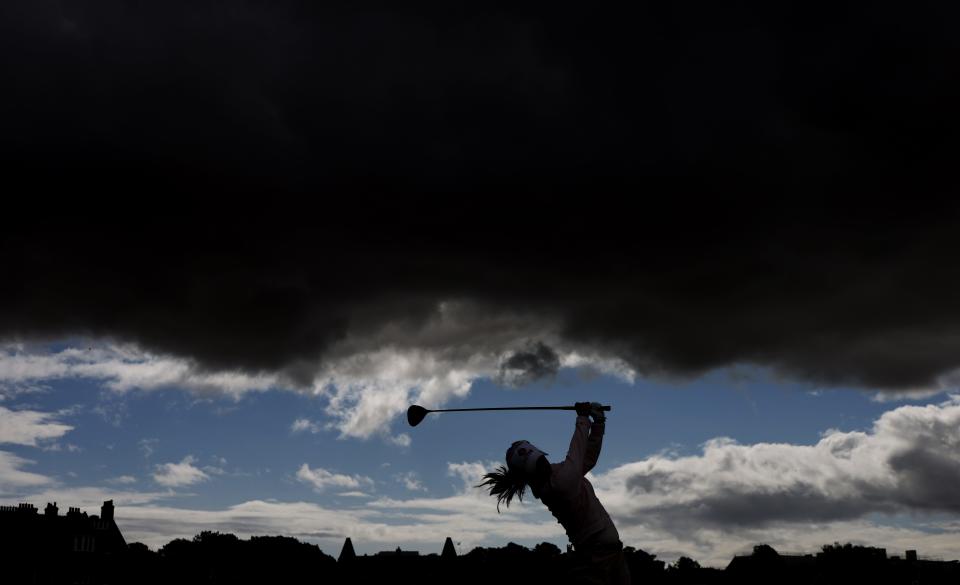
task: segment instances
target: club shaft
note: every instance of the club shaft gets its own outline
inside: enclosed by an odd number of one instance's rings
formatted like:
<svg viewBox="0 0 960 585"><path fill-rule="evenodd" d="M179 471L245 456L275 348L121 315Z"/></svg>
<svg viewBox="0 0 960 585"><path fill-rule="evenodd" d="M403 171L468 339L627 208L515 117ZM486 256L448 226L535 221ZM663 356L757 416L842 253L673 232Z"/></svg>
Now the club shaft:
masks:
<svg viewBox="0 0 960 585"><path fill-rule="evenodd" d="M445 409L428 410L428 412L456 412L479 411L496 411L519 410L576 410L576 406L535 406L533 407L503 407L481 408L467 408ZM603 406L603 410L608 411L610 410L610 406Z"/></svg>

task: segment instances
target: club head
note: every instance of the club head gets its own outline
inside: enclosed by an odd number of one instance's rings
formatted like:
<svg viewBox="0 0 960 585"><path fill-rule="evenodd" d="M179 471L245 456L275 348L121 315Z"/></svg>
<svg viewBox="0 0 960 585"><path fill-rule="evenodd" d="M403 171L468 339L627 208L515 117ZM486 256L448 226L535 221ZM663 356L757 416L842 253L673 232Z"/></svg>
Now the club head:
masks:
<svg viewBox="0 0 960 585"><path fill-rule="evenodd" d="M430 411L418 405L412 405L408 408L407 415L407 419L410 426L417 426L425 417Z"/></svg>

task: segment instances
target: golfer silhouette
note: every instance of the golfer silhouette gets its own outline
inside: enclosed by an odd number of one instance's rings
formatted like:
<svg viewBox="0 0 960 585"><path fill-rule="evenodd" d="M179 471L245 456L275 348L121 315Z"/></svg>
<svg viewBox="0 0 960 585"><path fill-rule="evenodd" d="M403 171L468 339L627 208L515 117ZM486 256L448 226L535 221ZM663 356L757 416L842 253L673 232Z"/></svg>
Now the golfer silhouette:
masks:
<svg viewBox="0 0 960 585"><path fill-rule="evenodd" d="M551 464L541 450L524 440L514 442L506 452L507 467L500 466L493 472L484 475L484 481L476 487L489 486L489 494L497 497L497 509L499 514L501 502L509 505L514 496L521 500L528 485L534 497L541 500L564 528L574 550L570 575L574 583L629 585L630 578L618 532L585 476L595 465L600 454L605 427L605 415L600 403L578 402L576 406L577 416L575 429L566 458L561 463Z"/></svg>

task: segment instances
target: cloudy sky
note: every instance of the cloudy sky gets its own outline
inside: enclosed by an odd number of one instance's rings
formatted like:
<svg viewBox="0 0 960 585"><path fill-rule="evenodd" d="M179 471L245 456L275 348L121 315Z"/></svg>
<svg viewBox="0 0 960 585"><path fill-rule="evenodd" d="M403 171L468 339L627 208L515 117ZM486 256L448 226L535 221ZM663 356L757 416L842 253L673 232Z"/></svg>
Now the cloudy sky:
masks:
<svg viewBox="0 0 960 585"><path fill-rule="evenodd" d="M756 542L804 552L833 541L854 541L957 559L960 502L952 488L960 479L960 305L956 304L958 209L945 195L955 193L959 82L954 7L917 5L911 12L767 3L641 3L632 14L467 3L452 7L236 2L135 3L14 0L0 6L1 60L7 82L0 123L6 197L0 238L0 500L95 507L113 497L124 534L153 546L206 529L294 535L335 553L348 534L361 553L402 546L437 552L447 535L463 547L564 540L562 530L535 500L500 513L474 485L520 437L561 458L574 422L564 413L435 415L413 430L402 420L406 407L545 405L595 399L613 406L603 455L591 478L627 543L672 560L683 553L718 566Z"/></svg>

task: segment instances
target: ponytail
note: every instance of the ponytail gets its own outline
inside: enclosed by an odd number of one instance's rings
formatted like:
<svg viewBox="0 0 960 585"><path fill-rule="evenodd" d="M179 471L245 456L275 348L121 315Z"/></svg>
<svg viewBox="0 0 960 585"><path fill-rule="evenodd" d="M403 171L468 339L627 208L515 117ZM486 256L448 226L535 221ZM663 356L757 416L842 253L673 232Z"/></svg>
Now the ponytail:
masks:
<svg viewBox="0 0 960 585"><path fill-rule="evenodd" d="M497 497L497 510L500 514L500 504L504 502L508 508L511 501L515 496L521 502L527 486L526 480L521 474L514 471L503 466L499 466L495 471L484 475L485 481L475 487L479 488L489 486L489 495Z"/></svg>

